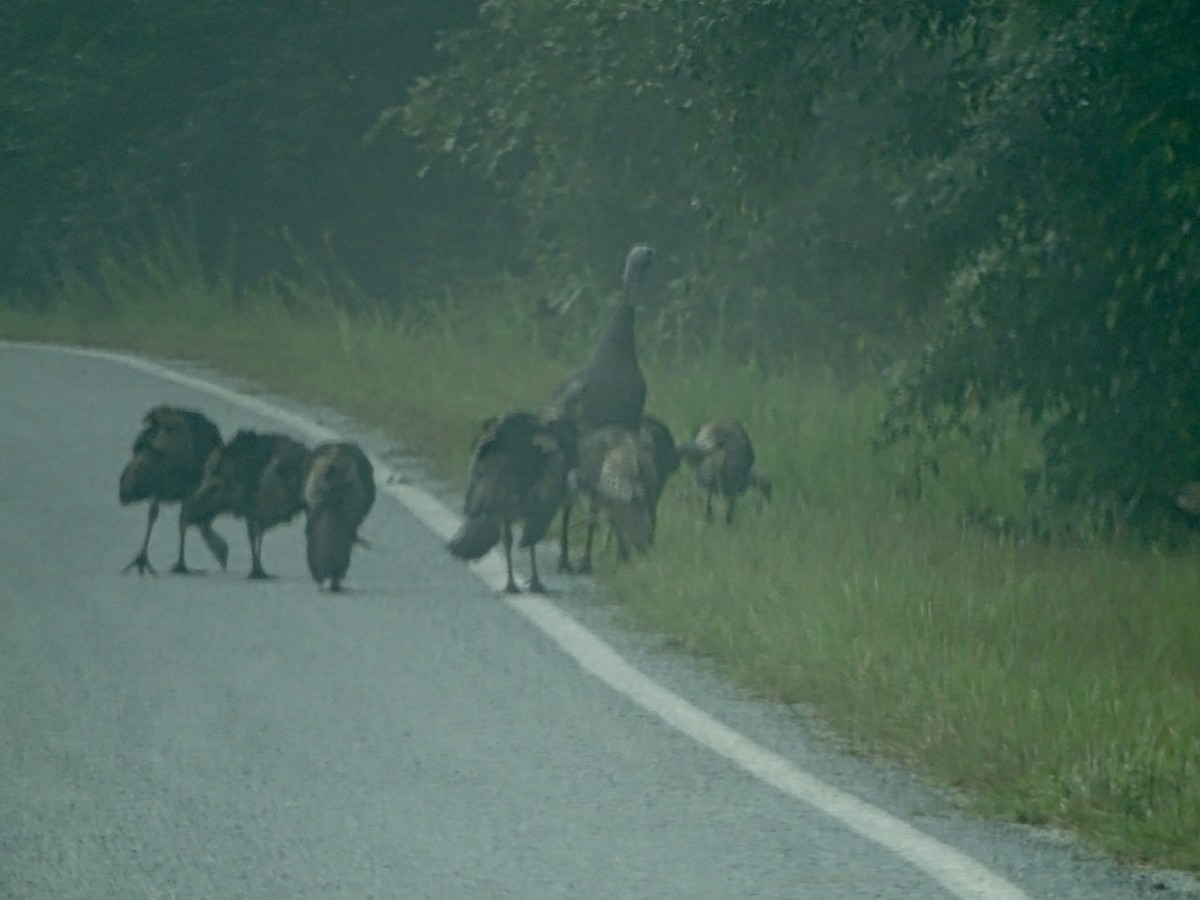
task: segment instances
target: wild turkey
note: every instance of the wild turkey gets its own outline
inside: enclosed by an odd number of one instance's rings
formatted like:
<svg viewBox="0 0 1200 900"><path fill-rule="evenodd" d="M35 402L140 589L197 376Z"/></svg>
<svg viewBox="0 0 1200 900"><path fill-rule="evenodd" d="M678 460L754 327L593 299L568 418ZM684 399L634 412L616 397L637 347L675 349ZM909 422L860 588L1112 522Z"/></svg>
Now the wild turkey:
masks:
<svg viewBox="0 0 1200 900"><path fill-rule="evenodd" d="M668 478L679 468L680 460L675 441L668 427L658 418L648 415L643 417L637 436L641 448L645 454L641 459L641 478L645 487L651 528L651 540L656 529L658 503ZM571 490L564 502L561 525L559 569L565 572L576 572L575 566L570 561L569 543L570 519L578 491ZM590 552L585 554L585 563L590 566ZM589 526L589 539L595 535ZM578 488L578 473L574 480Z"/></svg>
<svg viewBox="0 0 1200 900"><path fill-rule="evenodd" d="M653 257L653 249L639 243L631 248L625 262L622 297L607 327L584 364L577 372L558 387L542 411L542 419L549 421L566 420L574 425L577 447L595 429L615 425L637 430L642 420L647 387L637 356L635 329L636 305L645 274ZM572 502L569 497L564 506L561 524L559 571L572 572L568 548Z"/></svg>
<svg viewBox="0 0 1200 900"><path fill-rule="evenodd" d="M544 594L545 588L538 575L535 548L548 529L566 494L568 472L574 458L574 428L569 422L545 421L530 412L513 412L499 419L488 419L475 442L464 508L466 520L447 546L453 556L466 560L478 560L499 542L503 542L507 567L506 593L520 593L513 574L512 553L512 525L518 522L523 523L519 547L529 548L531 569L530 591Z"/></svg>
<svg viewBox="0 0 1200 900"><path fill-rule="evenodd" d="M713 521L713 497L718 494L726 498L725 522L732 525L734 508L738 497L750 487L758 489L768 501L771 497L772 487L770 479L755 468L755 454L749 437L740 421L710 421L700 427L692 441L679 447L680 456L692 466L697 483L706 493L705 519Z"/></svg>
<svg viewBox="0 0 1200 900"><path fill-rule="evenodd" d="M638 361L635 334L635 307L641 284L653 255L652 249L644 245L635 245L627 256L623 279L623 295L607 328L583 366L557 389L543 412L543 418L550 420L566 419L576 424L580 440L593 429L610 425L618 425L637 430L641 422L646 396L646 382Z"/></svg>
<svg viewBox="0 0 1200 900"><path fill-rule="evenodd" d="M123 572L136 568L139 575L155 571L148 559L148 547L152 530L158 517L160 504L181 502L191 494L201 481L206 459L222 443L218 427L203 414L191 410L162 405L150 409L143 418L143 425L134 442L131 457L122 471L119 482L119 499L122 506L149 499L148 521L140 550ZM207 545L222 567L227 565L228 545L212 528L210 518L195 522ZM178 573L190 573L185 561L186 524L180 511L178 559L170 571Z"/></svg>
<svg viewBox="0 0 1200 900"><path fill-rule="evenodd" d="M245 519L252 558L250 578L260 579L269 577L262 567L261 548L265 531L293 519L303 508L303 488L309 453L305 446L282 434L240 430L233 439L210 456L205 467L203 480L194 493L183 503L182 517L188 523L209 519L226 512Z"/></svg>
<svg viewBox="0 0 1200 900"><path fill-rule="evenodd" d="M591 500L592 514L588 527L584 556L576 571L586 573L591 571L593 538L598 520L608 520L617 538L619 559L628 560L631 555L645 553L653 541L654 519L652 500L658 481L652 452L647 442L641 440L638 433L625 428L609 426L592 432L580 443L577 469L574 474L577 490ZM561 552L567 554L565 543Z"/></svg>
<svg viewBox="0 0 1200 900"><path fill-rule="evenodd" d="M376 492L372 465L360 446L351 442L336 442L319 445L311 455L303 491L306 516L306 556L310 573L320 588L328 579L330 591L339 591L349 566L352 548L358 540L358 529L374 503Z"/></svg>

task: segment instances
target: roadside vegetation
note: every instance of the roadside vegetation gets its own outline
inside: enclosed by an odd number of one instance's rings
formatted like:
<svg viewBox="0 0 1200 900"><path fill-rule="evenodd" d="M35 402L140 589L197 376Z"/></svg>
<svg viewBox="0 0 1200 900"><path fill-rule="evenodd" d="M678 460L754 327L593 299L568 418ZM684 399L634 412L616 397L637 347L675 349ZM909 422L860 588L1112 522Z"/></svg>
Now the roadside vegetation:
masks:
<svg viewBox="0 0 1200 900"><path fill-rule="evenodd" d="M1108 5L985 0L746 2L711 0L468 0L242 5L206 0L141 3L8 0L0 42L1 240L0 335L87 343L203 360L260 386L338 408L425 455L436 474L461 486L470 436L482 417L536 404L591 348L628 245L645 240L658 250L638 333L652 411L683 436L709 416L743 418L777 489L772 503L745 502L734 529L705 525L685 471L667 489L655 552L624 568L605 558L599 573L631 623L706 657L753 694L810 705L855 747L901 759L956 787L989 815L1074 829L1123 859L1200 871L1200 554L1193 519L1173 503L1180 486L1200 480L1200 130L1196 126L1195 15L1191 5L1140 0Z"/></svg>
<svg viewBox="0 0 1200 900"><path fill-rule="evenodd" d="M1171 544L1128 540L1079 511L1073 529L1009 528L1030 506L1026 473L1042 463L1038 430L1014 407L988 413L989 453L957 433L876 447L888 400L884 379L865 366L854 377L800 361L755 362L711 342L703 352L684 343L666 311L647 310L639 321L639 341L650 387L647 407L683 437L707 416L732 415L744 419L776 488L772 503L744 502L734 527L704 524L700 499L685 470L668 487L652 554L624 568L602 553L597 566L629 623L706 658L753 695L810 707L854 748L902 761L961 791L974 810L1014 821L1066 827L1126 861L1200 871L1200 672L1196 665L1200 640L1200 545L1182 530ZM42 302L0 304L0 337L62 341L206 361L262 387L340 409L424 456L433 472L461 488L471 433L482 416L536 405L589 348L615 281L583 277L578 304L548 315L537 276L498 277L471 296L442 295L392 313L372 303L350 283L271 277L245 288L205 273L184 241L168 240L135 253L105 255L89 278L66 275Z"/></svg>

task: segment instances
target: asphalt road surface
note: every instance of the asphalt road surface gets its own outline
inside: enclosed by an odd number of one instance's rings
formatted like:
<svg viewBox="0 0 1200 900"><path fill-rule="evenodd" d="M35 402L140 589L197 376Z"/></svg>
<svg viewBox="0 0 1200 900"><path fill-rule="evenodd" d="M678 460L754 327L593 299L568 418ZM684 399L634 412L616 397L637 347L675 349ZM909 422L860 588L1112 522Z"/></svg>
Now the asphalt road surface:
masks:
<svg viewBox="0 0 1200 900"><path fill-rule="evenodd" d="M498 596L496 559L469 568L442 549L455 500L382 441L327 412L238 394L227 380L94 354L0 343L0 898L684 898L1195 897L1194 883L1177 875L1122 870L1061 837L962 817L950 799L900 771L836 752L792 712L741 698L702 667L610 625L608 604L590 587L545 572L560 593L547 600ZM150 548L159 576L122 575L141 538L146 507L119 507L116 482L145 409L161 402L204 410L229 437L239 426L284 431L310 444L333 433L362 441L379 461L380 497L363 530L372 549L356 551L343 596L319 592L306 574L301 520L267 533L263 557L271 582L248 581L249 555L243 524L225 517L216 526L232 546L229 570L222 573L193 532L187 560L206 574L173 576L177 507L165 507Z"/></svg>

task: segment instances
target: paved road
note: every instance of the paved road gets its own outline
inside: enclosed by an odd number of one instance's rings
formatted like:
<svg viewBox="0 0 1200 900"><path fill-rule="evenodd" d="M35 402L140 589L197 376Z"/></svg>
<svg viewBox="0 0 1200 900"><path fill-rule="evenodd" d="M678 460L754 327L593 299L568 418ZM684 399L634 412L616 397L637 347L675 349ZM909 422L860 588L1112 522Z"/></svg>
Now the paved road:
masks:
<svg viewBox="0 0 1200 900"><path fill-rule="evenodd" d="M0 898L728 898L1097 897L1182 896L1187 885L1158 875L1125 873L1035 833L956 817L949 802L902 773L836 754L780 710L743 700L692 665L607 625L603 601L582 587L548 605L507 604L471 569L448 559L440 538L386 491L363 529L374 549L356 554L344 597L319 593L306 575L300 522L267 534L263 562L279 578L265 584L244 579L250 562L241 523L217 521L232 549L229 572L221 573L193 535L188 562L211 570L205 575L144 577L120 573L137 548L146 512L117 506L115 483L144 409L165 401L203 409L230 435L236 427L282 428L260 410L113 360L0 344L0 833ZM588 673L558 641L602 674L620 673L589 633L566 638L558 609L572 613L673 693L658 695L634 675L618 690ZM851 818L849 826L788 791L809 774L869 801ZM683 697L749 736L711 749L662 720L696 711ZM165 510L150 555L163 572L173 559L175 508ZM781 789L746 771L749 757L781 775ZM626 694L667 705L655 715ZM338 429L380 451L376 437ZM702 742L714 726L697 711ZM283 429L312 443L291 418Z"/></svg>

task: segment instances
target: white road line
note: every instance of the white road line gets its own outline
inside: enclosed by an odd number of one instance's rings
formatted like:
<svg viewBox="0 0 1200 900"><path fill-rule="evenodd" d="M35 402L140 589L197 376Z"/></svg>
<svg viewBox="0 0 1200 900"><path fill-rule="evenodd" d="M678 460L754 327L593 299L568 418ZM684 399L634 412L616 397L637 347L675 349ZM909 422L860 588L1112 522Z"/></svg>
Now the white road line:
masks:
<svg viewBox="0 0 1200 900"><path fill-rule="evenodd" d="M503 600L558 645L585 670L688 737L715 752L762 781L832 817L860 835L893 852L935 880L956 897L977 900L1016 900L1028 897L1023 891L961 852L925 834L892 815L826 783L728 727L628 664L614 649L547 599L532 595L503 595ZM36 348L116 362L210 395L276 421L316 442L341 439L340 434L258 398L175 371L147 360L112 352L45 344L18 344L0 341L2 347ZM387 464L372 456L382 490L387 491L433 532L446 540L458 529L460 518L429 493L409 484L392 483L394 472ZM505 563L497 550L471 567L483 581L500 593L506 582Z"/></svg>

